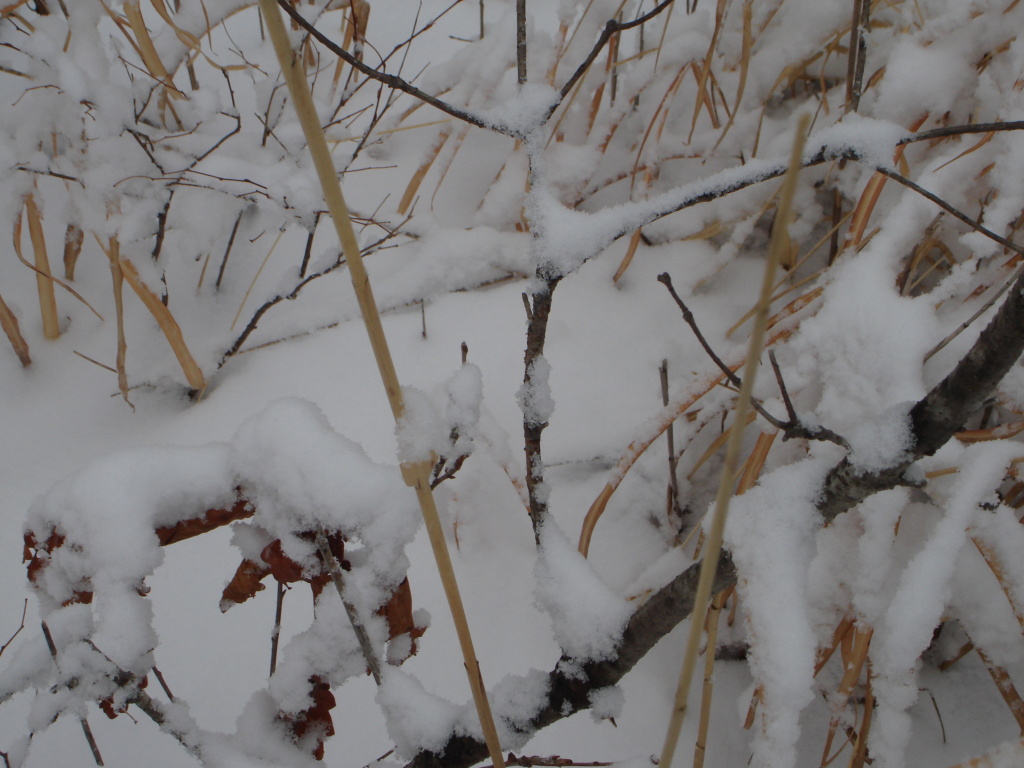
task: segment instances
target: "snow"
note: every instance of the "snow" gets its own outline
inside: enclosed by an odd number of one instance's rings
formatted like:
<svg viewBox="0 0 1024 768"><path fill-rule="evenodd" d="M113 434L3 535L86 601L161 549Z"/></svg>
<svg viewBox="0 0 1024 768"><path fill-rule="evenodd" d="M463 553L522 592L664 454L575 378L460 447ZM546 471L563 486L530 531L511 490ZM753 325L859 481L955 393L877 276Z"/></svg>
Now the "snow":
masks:
<svg viewBox="0 0 1024 768"><path fill-rule="evenodd" d="M734 501L726 538L739 578L735 626L722 614L720 641L747 650L746 661L716 663L708 763L786 768L819 761L845 648L815 677L815 660L844 618L872 634L868 664L877 707L867 749L875 766L955 765L976 754L1000 768L1021 763L1019 729L976 655L939 669L968 638L1018 685L1024 672L1024 535L1014 497L1021 438L946 447L910 469L922 486L878 492L822 528L816 506L823 477L845 455L864 474L905 461L912 446L908 411L967 351L993 310L926 362L926 354L993 295L1017 266L998 246L890 180L872 207L861 242L827 258L833 189L849 212L919 117L926 128L1020 117L1023 6L1003 0L925 0L874 7L860 113L844 113L848 8L806 0L751 6L751 49L743 47L744 9L727 7L704 95L696 86L717 22L712 4L687 14L680 7L620 36L616 60L603 53L546 125L543 120L609 17L647 12L652 4L603 0L529 4L529 82L515 82L514 3L488 3L482 41L478 4L434 1L373 0L364 57L479 117L504 135L472 127L359 80L315 48L316 89L400 377L406 416L394 427L327 216L303 140L250 1L174 9L174 24L199 39L199 57L147 6L141 9L181 98L172 112L123 33L96 2L50 3L49 17L25 3L0 20L0 229L10 234L30 192L41 206L51 268L58 275L68 225L84 233L74 286L106 319L57 288L61 339L42 338L35 275L13 258L0 263L0 288L26 336L34 362L24 370L0 334L0 419L4 425L0 541L6 542L0 645L15 632L26 599L24 630L0 652L0 749L11 766L78 765L89 759L77 719L87 717L109 765L310 766L315 733L295 741L284 722L311 707L310 678L327 680L337 701L325 764L387 766L481 730L413 491L403 483L399 464L442 460L450 473L435 491L503 749L639 768L663 737L686 627L676 627L617 685L587 691L591 717L569 717L535 733L553 667L572 678L614 659L634 609L691 564L692 540L716 484L721 454L712 450L735 400L655 277L669 271L711 344L730 365L741 363L752 305L797 114L816 115L805 158L829 160L802 171L791 235L801 255L825 243L779 285L773 311L822 291L770 331L785 385L801 420L837 431L851 447L776 438L755 487ZM222 614L220 593L242 558L256 563L272 541L309 577L321 569L313 535L325 530L345 537L344 590L380 658L406 659L410 637L391 638L378 610L406 576L412 588L418 654L386 669L378 691L333 584L314 603L304 583L288 587L275 674L267 675L274 588ZM1023 204L1021 137L1009 132L906 145L901 172L1011 239ZM114 303L104 246L111 237L172 314L210 385L194 399L161 330L129 289L123 292L131 410L116 396ZM244 496L252 517L164 548L154 530L232 506ZM113 681L131 673L167 714L164 726L98 716L97 700L122 704L136 689ZM544 350L523 371L523 304L557 282ZM533 479L549 513L534 545L521 439L524 426L548 425ZM988 425L1020 419L1021 366L995 392ZM587 559L574 546L587 510L605 486L612 490ZM666 426L673 418L681 512L667 505ZM343 15L322 0L299 10L335 36ZM779 382L762 375L756 393L772 413L785 413ZM17 558L25 532L34 534L34 584ZM865 673L840 720L858 730ZM636 228L644 232L628 271L613 280ZM695 739L699 693L694 690L681 744ZM424 172L410 212L397 209L418 168ZM314 234L306 276L330 270L300 290L299 262ZM739 727L755 691L760 690L753 730ZM155 681L158 668L176 694L171 703ZM55 639L56 660L41 637L40 619ZM658 378L662 360L668 362L667 406ZM21 248L35 255L23 220ZM944 715L941 736L928 695ZM239 353L226 354L250 324Z"/></svg>
<svg viewBox="0 0 1024 768"><path fill-rule="evenodd" d="M818 517L814 504L823 463L818 461L807 467L798 464L778 470L763 479L759 486L734 500L727 523L725 541L743 577L738 584L752 641L750 660L752 672L762 688L763 701L758 712L762 725L755 742L755 751L763 765L778 768L795 764L800 713L813 699L813 677L815 638L807 608L808 575Z"/></svg>
<svg viewBox="0 0 1024 768"><path fill-rule="evenodd" d="M602 581L553 521L549 520L543 524L540 536L540 551L536 568L536 598L552 622L555 639L565 656L576 662L608 659L613 654L631 612L628 604Z"/></svg>

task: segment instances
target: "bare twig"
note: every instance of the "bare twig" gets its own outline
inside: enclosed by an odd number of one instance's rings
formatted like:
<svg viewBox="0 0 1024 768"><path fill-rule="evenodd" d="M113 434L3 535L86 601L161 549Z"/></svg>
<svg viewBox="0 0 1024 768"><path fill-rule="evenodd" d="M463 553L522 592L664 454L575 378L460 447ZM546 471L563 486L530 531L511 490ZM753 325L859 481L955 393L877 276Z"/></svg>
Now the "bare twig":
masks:
<svg viewBox="0 0 1024 768"><path fill-rule="evenodd" d="M353 629L370 672L376 684L381 685L381 668L365 627L359 616L356 608L346 596L341 568L333 554L326 536L323 531L316 531L316 542L320 555L337 591Z"/></svg>
<svg viewBox="0 0 1024 768"><path fill-rule="evenodd" d="M615 34L644 24L658 15L673 5L675 0L664 0L649 12L628 22L621 22L615 19L608 20L599 38L587 56L570 78L565 82L560 90L560 97L557 103L549 108L548 117L567 96L586 73L603 48Z"/></svg>
<svg viewBox="0 0 1024 768"><path fill-rule="evenodd" d="M849 448L847 441L839 435L831 430L820 426L810 427L804 424L791 410L788 421L783 421L770 414L757 399L753 399L751 405L764 419L783 433L785 439L801 438L831 442ZM730 384L739 389L743 386L743 382L723 360L718 356L702 334L692 313L672 285L671 277L665 272L658 276L658 281L664 284L682 311L684 319L691 328L704 350L726 377ZM792 403L787 401L787 408L792 410Z"/></svg>
<svg viewBox="0 0 1024 768"><path fill-rule="evenodd" d="M27 613L27 609L28 599L26 598L23 604L23 610L19 627L1 647L0 645L0 656L1 656L25 627L25 621Z"/></svg>
<svg viewBox="0 0 1024 768"><path fill-rule="evenodd" d="M517 72L517 81L520 86L524 85L527 80L527 46L526 23L526 0L516 0L516 50Z"/></svg>
<svg viewBox="0 0 1024 768"><path fill-rule="evenodd" d="M492 125L473 113L449 104L423 91L400 77L381 72L367 65L340 46L321 33L285 0L277 0L278 6L297 24L304 29L315 39L359 72L390 87L408 94L454 117L472 125L512 136L514 132Z"/></svg>
<svg viewBox="0 0 1024 768"><path fill-rule="evenodd" d="M277 581L277 590L274 623L271 638L271 652L269 673L272 677L276 670L279 647L281 629L284 597L286 589L284 582Z"/></svg>
<svg viewBox="0 0 1024 768"><path fill-rule="evenodd" d="M670 501L669 510L670 514L675 514L678 518L682 516L679 498L679 488L677 474L677 460L675 450L674 427L671 423L666 430L668 456L669 486ZM664 358L659 369L663 406L669 406L669 396L668 360Z"/></svg>
<svg viewBox="0 0 1024 768"><path fill-rule="evenodd" d="M84 716L80 716L79 719L84 735L92 753L95 763L100 766L104 765L102 757L87 720ZM46 622L42 621L41 626L45 641L55 665L59 668L57 648Z"/></svg>

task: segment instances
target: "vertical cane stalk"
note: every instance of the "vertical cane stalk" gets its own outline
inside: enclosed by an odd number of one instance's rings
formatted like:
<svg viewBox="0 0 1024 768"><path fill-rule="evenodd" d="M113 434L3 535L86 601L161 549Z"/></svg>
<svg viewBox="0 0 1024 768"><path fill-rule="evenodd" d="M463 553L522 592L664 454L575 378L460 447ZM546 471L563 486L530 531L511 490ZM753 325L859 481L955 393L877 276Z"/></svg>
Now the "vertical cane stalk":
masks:
<svg viewBox="0 0 1024 768"><path fill-rule="evenodd" d="M761 291L747 353L747 366L735 409L732 433L728 445L717 494L714 513L707 535L707 553L702 564L690 626L687 648L681 671L673 709L660 760L660 768L670 768L687 708L687 700L708 608L712 585L720 557L728 509L738 465L738 460L746 418L751 406L752 392L758 361L763 349L776 271L785 242L784 234L791 219L793 198L800 166L804 142L809 125L809 117L804 115L798 124L791 154L789 168L783 180L775 228L765 268Z"/></svg>
<svg viewBox="0 0 1024 768"><path fill-rule="evenodd" d="M331 155L314 105L308 81L290 45L280 12L274 0L259 0L260 7L312 157L326 202L340 242L387 397L396 423L404 416L404 405L399 382L368 277ZM463 654L470 685L490 756L495 768L504 768L504 760L476 656L446 541L429 483L431 461L422 461L414 464L403 463L402 472L405 482L415 489Z"/></svg>

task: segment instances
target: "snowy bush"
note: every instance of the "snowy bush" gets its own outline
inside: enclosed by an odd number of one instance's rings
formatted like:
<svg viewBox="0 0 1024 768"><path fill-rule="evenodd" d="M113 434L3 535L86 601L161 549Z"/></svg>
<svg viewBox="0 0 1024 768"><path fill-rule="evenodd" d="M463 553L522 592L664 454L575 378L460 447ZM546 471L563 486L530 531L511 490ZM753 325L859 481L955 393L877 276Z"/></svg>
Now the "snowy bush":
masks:
<svg viewBox="0 0 1024 768"><path fill-rule="evenodd" d="M5 464L0 536L25 554L5 559L7 642L0 649L0 753L8 766L82 763L231 766L333 764L465 768L487 759L527 765L640 764L676 745L666 735L690 614L705 615L697 587L702 562L714 563L712 509L733 432L741 442L732 503L704 630L703 687L693 689L676 760L733 765L1019 766L1024 755L1024 703L1015 686L1024 671L1024 480L1019 479L1024 412L1021 139L1024 6L1017 1L668 0L313 0L309 2L26 0L0 7L0 229L13 239L0 268ZM350 207L357 253L339 247L311 151L273 46L267 8L280 11ZM745 360L759 281L776 259L762 360ZM457 575L481 665L477 676L451 591ZM758 367L752 417L736 416L737 392ZM359 324L376 300L384 333ZM790 215L778 179L796 180ZM374 295L358 277L365 257Z"/></svg>

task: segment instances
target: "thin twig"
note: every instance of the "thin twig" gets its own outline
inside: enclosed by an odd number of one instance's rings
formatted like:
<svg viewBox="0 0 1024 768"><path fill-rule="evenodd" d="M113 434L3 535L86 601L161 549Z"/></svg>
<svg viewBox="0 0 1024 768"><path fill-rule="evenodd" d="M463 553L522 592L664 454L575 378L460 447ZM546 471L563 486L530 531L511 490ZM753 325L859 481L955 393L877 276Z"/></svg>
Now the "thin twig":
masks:
<svg viewBox="0 0 1024 768"><path fill-rule="evenodd" d="M985 227L978 221L972 218L933 193L897 172L881 166L874 166L876 171L890 178L934 203L979 233L1000 244L1018 254L1024 255L1024 247L1017 244L999 235Z"/></svg>
<svg viewBox="0 0 1024 768"><path fill-rule="evenodd" d="M968 134L1024 130L1024 121L1003 121L1001 122L981 123L965 125L947 126L914 133L898 141L896 145L902 145Z"/></svg>
<svg viewBox="0 0 1024 768"><path fill-rule="evenodd" d="M155 665L153 668L153 672L157 679L162 689L167 696L170 702L174 702L175 698L168 685L162 673Z"/></svg>
<svg viewBox="0 0 1024 768"><path fill-rule="evenodd" d="M400 77L381 72L367 65L320 32L285 0L277 0L278 6L297 24L304 29L315 39L355 69L367 76L397 90L404 92L456 118L478 127L513 136L514 132L486 122L477 115L449 104L421 90Z"/></svg>
<svg viewBox="0 0 1024 768"><path fill-rule="evenodd" d="M782 376L781 372L774 350L769 350L768 355L786 408L788 417L791 422L797 422L798 420L794 407Z"/></svg>
<svg viewBox="0 0 1024 768"><path fill-rule="evenodd" d="M993 306L998 299L1003 296L1016 281L1024 271L1024 267L1022 267L996 291L990 299L985 302L982 306L952 332L927 352L921 362L925 363L945 347Z"/></svg>
<svg viewBox="0 0 1024 768"><path fill-rule="evenodd" d="M527 47L526 24L526 0L516 0L516 50L517 72L517 82L521 87L527 82Z"/></svg>
<svg viewBox="0 0 1024 768"><path fill-rule="evenodd" d="M788 421L783 421L770 414L756 398L750 403L754 410L773 426L783 432L784 439L802 438L832 442L849 449L847 441L839 435L831 430L820 426L810 427L804 424L794 413L790 412ZM744 383L725 362L718 356L702 334L692 313L675 290L670 277L666 272L658 276L658 281L664 284L682 311L684 319L691 328L704 350L726 377L730 384L740 390ZM787 402L787 408L792 409L792 404Z"/></svg>
<svg viewBox="0 0 1024 768"><path fill-rule="evenodd" d="M586 73L603 48L615 34L644 24L661 13L674 4L674 0L665 0L648 13L627 22L620 22L615 19L608 20L600 36L588 55L573 74L560 89L560 97L557 103L549 108L548 115L552 114L557 107L568 95L579 81Z"/></svg>
<svg viewBox="0 0 1024 768"><path fill-rule="evenodd" d="M345 595L344 582L341 568L331 550L326 535L321 531L316 531L316 543L321 556L340 598L358 641L365 660L376 684L381 686L381 669L365 626L359 617L357 609Z"/></svg>
<svg viewBox="0 0 1024 768"><path fill-rule="evenodd" d="M19 627L4 644L0 648L0 656L1 656L25 627L25 621L27 613L27 609L28 599L26 598L23 605L23 610Z"/></svg>
<svg viewBox="0 0 1024 768"><path fill-rule="evenodd" d="M104 765L102 757L87 720L84 716L80 716L79 719L84 735L92 753L95 763L100 766ZM41 622L41 626L45 641L55 665L59 668L57 648L47 624L45 620Z"/></svg>
<svg viewBox="0 0 1024 768"><path fill-rule="evenodd" d="M277 581L277 588L275 616L271 639L271 654L269 675L273 676L276 670L282 620L284 595L286 589L283 582Z"/></svg>

